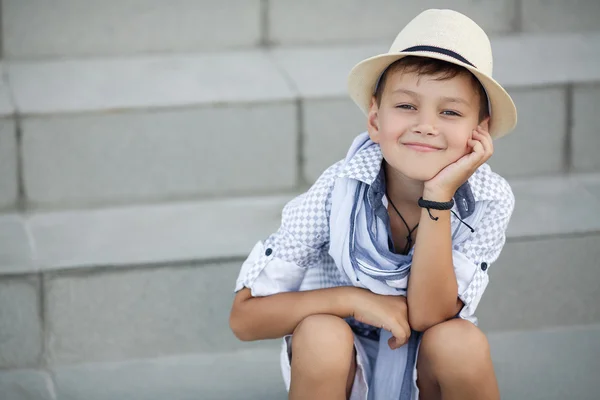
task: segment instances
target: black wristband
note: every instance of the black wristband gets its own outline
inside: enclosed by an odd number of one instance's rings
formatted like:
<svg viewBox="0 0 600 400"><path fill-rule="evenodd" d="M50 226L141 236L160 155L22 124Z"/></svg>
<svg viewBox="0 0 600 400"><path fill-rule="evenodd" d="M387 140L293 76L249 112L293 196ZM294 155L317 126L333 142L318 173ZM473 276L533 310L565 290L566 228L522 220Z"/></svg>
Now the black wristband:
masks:
<svg viewBox="0 0 600 400"><path fill-rule="evenodd" d="M430 209L439 210L451 210L454 205L454 198L447 202L440 202L425 200L421 197L418 201L418 205L422 208L424 208L428 210L429 215L432 220L437 221L440 217L434 217L431 213Z"/></svg>
<svg viewBox="0 0 600 400"><path fill-rule="evenodd" d="M454 199L449 200L451 201L445 202L440 202L425 200L421 197L418 201L418 205L422 208L432 209L439 210L450 210L453 208L454 204Z"/></svg>

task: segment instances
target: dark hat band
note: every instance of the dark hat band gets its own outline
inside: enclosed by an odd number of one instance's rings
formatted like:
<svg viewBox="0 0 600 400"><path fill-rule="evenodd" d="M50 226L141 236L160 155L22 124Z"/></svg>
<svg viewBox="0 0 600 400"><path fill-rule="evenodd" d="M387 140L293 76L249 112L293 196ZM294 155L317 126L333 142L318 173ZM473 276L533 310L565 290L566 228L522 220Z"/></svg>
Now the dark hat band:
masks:
<svg viewBox="0 0 600 400"><path fill-rule="evenodd" d="M402 52L413 52L422 51L433 52L443 54L456 59L473 67L478 68L462 56L454 51L434 46L422 45L418 46L414 46L401 51Z"/></svg>

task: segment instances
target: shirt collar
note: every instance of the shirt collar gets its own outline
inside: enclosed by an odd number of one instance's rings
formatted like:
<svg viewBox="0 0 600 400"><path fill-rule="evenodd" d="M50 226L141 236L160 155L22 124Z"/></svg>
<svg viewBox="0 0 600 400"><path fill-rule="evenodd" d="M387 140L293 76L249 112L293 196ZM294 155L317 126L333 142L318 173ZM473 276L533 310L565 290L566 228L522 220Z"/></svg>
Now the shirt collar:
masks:
<svg viewBox="0 0 600 400"><path fill-rule="evenodd" d="M369 185L371 185L381 170L383 158L380 147L378 144L371 142L373 144L361 149L349 160L345 164L338 176L342 178L348 178L358 180Z"/></svg>

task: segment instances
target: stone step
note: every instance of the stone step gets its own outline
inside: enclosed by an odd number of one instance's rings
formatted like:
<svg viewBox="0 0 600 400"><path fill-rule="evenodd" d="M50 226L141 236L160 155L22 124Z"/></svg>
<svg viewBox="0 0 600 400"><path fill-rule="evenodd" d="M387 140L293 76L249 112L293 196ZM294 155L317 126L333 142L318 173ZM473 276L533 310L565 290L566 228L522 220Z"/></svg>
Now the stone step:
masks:
<svg viewBox="0 0 600 400"><path fill-rule="evenodd" d="M279 227L282 207L300 192L276 195L209 199L192 202L182 202L88 209L0 214L0 274L21 274L74 269L92 269L99 266L123 267L205 262L246 257L257 240L263 239ZM508 242L514 242L600 233L600 173L508 179L517 201L507 234Z"/></svg>
<svg viewBox="0 0 600 400"><path fill-rule="evenodd" d="M352 65L363 58L385 50L386 45L367 45L303 47L217 53L160 55L105 59L77 59L46 61L12 61L5 64L7 89L0 96L12 101L14 113L0 117L0 139L9 145L0 147L8 156L0 180L0 207L21 202L28 208L69 208L195 199L212 196L251 195L295 190L316 178L324 168L342 158L353 138L365 128L365 118L346 96L345 78ZM587 172L600 171L596 149L600 147L599 123L600 85L600 31L583 34L521 35L493 40L496 57L495 75L514 97L521 114L516 133L497 142L496 153L490 162L497 172L507 176L552 175L568 171ZM19 127L19 146L15 144L17 122ZM562 57L556 57L556 47L561 48Z"/></svg>
<svg viewBox="0 0 600 400"><path fill-rule="evenodd" d="M108 400L119 399L138 400L170 399L174 400L211 399L257 399L274 400L287 398L279 367L279 341L265 347L212 354L198 354L108 363L95 363L58 367L50 367L48 371L28 370L0 372L0 390L7 400ZM596 399L600 388L596 373L600 367L600 324L545 330L495 333L488 335L501 392L503 399L560 400L568 398L581 400Z"/></svg>
<svg viewBox="0 0 600 400"><path fill-rule="evenodd" d="M249 347L235 339L227 325L234 284L243 259L255 243L277 228L282 205L288 198L282 196L233 199L123 208L4 215L0 218L0 331L4 333L0 351L0 368L33 368L43 361L52 365L68 365L86 362L104 362L192 353L213 353ZM511 180L517 203L503 255L490 269L491 282L477 312L482 328L488 332L600 323L598 282L600 273L600 173L560 177Z"/></svg>
<svg viewBox="0 0 600 400"><path fill-rule="evenodd" d="M379 40L391 41L402 27L425 8L446 8L448 3L441 0L430 0L424 3L387 0L375 0L367 3L359 0L324 0L317 2L299 2L291 0L230 0L226 2L173 0L147 0L103 1L102 5L90 3L82 4L75 0L56 0L51 3L41 0L7 0L2 3L3 31L2 40L4 57L26 58L138 54L142 53L203 51L264 45L281 45L351 43ZM555 0L550 4L542 0L457 0L451 3L453 8L468 15L481 25L491 36L526 32L556 32L596 30L600 8L598 2L586 0Z"/></svg>

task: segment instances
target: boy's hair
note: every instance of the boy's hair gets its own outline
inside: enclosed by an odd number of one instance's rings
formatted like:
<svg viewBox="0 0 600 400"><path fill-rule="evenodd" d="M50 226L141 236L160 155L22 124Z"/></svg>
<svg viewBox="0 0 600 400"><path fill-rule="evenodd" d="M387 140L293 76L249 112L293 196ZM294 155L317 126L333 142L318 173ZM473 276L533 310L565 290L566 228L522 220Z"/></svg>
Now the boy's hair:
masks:
<svg viewBox="0 0 600 400"><path fill-rule="evenodd" d="M390 73L400 71L412 73L416 73L420 76L423 75L436 76L438 80L444 80L451 79L459 75L468 75L471 79L472 86L479 96L479 122L490 116L489 113L488 99L485 90L477 78L465 68L461 66L441 60L431 58L411 56L407 56L391 64L384 72L380 80L374 95L378 106L380 106L382 95L386 84L387 78Z"/></svg>

